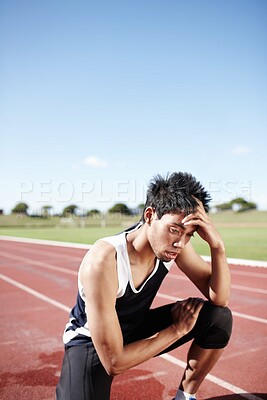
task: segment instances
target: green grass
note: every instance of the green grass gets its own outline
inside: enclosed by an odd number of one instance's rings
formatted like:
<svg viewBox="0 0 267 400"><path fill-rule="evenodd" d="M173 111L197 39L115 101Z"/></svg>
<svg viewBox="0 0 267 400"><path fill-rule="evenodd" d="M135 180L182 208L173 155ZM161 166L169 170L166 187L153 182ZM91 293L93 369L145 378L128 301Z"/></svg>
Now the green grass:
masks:
<svg viewBox="0 0 267 400"><path fill-rule="evenodd" d="M254 224L267 223L267 211L261 211L251 210L253 211L242 212L238 212L228 211L211 214L211 217L215 223L216 224L224 223L247 224Z"/></svg>
<svg viewBox="0 0 267 400"><path fill-rule="evenodd" d="M75 228L30 228L26 229L24 228L20 228L0 229L0 235L23 237L41 239L69 242L77 243L92 244L98 239L102 237L112 235L122 230L122 227L121 229L114 227L91 227L79 228L73 227Z"/></svg>
<svg viewBox="0 0 267 400"><path fill-rule="evenodd" d="M105 225L103 218L88 218L84 220L77 218L72 221L61 220L57 217L47 219L26 217L18 218L11 216L0 216L0 235L4 235L33 238L80 243L91 244L101 237L112 235L119 232L132 224L139 219L135 217L129 217L113 216L105 217ZM228 257L261 260L267 261L267 212L263 212L251 211L252 212L240 213L226 212L210 215L214 221L225 242ZM209 255L209 250L207 245L196 235L192 242L197 252L204 255Z"/></svg>
<svg viewBox="0 0 267 400"><path fill-rule="evenodd" d="M218 228L218 230L221 234L224 240L226 246L227 256L233 258L239 258L257 260L267 261L267 229L264 227L251 228L251 227L246 228L240 227L230 227L228 228ZM209 255L209 249L205 242L204 242L196 235L192 240L193 245L199 254L205 255Z"/></svg>
<svg viewBox="0 0 267 400"><path fill-rule="evenodd" d="M28 216L18 216L13 214L11 215L0 215L0 228L21 227L26 227L28 226L37 227L54 226L60 223L60 221L59 217L47 218L32 218Z"/></svg>

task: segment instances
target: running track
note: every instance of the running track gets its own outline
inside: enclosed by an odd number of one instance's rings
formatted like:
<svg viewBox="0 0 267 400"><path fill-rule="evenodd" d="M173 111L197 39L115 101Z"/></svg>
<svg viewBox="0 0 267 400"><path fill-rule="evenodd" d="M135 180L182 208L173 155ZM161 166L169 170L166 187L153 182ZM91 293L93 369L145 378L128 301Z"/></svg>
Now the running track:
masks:
<svg viewBox="0 0 267 400"><path fill-rule="evenodd" d="M29 241L0 239L0 299L1 305L0 400L53 400L63 353L62 332L68 317L68 311L74 304L76 297L76 289L77 271L81 260L87 250L86 246L76 247L32 243ZM232 278L232 293L230 305L234 315L234 326L232 339L220 360L206 379L198 393L198 399L240 400L245 399L267 399L267 312L266 307L267 285L267 268L231 264ZM169 400L175 395L177 384L181 377L188 347L183 347L163 356L151 360L115 378L112 390L111 400ZM164 282L154 303L158 306L177 299L176 295L183 298L200 294L189 281L173 268Z"/></svg>

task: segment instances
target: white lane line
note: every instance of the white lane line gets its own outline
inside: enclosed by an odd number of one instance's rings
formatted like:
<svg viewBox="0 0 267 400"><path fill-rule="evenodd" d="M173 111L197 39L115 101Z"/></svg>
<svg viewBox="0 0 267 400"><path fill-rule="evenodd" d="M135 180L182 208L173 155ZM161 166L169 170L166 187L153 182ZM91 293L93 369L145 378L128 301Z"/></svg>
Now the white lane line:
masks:
<svg viewBox="0 0 267 400"><path fill-rule="evenodd" d="M68 274L77 276L77 272L67 269L60 267L54 266L50 264L42 262L29 259L24 257L12 255L8 253L2 252L0 250L0 255L3 255L10 258L20 261L26 262L32 265L38 265L45 268ZM238 317L262 323L267 324L267 320L262 318L249 315L233 311L232 312L233 315ZM182 300L182 298L180 298L161 293L158 293L157 296L158 297L164 298L168 300L175 301ZM175 274L172 276L176 278Z"/></svg>
<svg viewBox="0 0 267 400"><path fill-rule="evenodd" d="M232 314L237 317L244 318L242 319L247 319L253 321L262 323L267 324L267 319L262 318L253 316L251 315L246 314L234 311L232 311Z"/></svg>
<svg viewBox="0 0 267 400"><path fill-rule="evenodd" d="M246 291L252 292L254 293L267 294L267 290L258 288L249 287L241 285L232 284L231 287L234 289Z"/></svg>
<svg viewBox="0 0 267 400"><path fill-rule="evenodd" d="M68 312L70 311L70 307L67 306L57 301L50 298L51 297L46 296L39 292L35 290L8 277L2 274L0 274L0 278L8 283L13 285L37 298L42 300L56 307Z"/></svg>
<svg viewBox="0 0 267 400"><path fill-rule="evenodd" d="M240 265L252 267L261 267L265 268L267 267L267 263L266 261L262 261L252 260L246 259L232 258L227 257L227 261L229 264L236 265ZM206 261L211 262L211 256L202 256L204 255L200 256Z"/></svg>
<svg viewBox="0 0 267 400"><path fill-rule="evenodd" d="M84 249L90 249L91 245L89 244L84 244L69 242L64 242L49 240L36 239L19 237L8 236L0 235L0 240L4 240L16 242L29 243L44 245L54 246L59 247L66 247Z"/></svg>
<svg viewBox="0 0 267 400"><path fill-rule="evenodd" d="M261 323L267 324L267 319L262 318L253 316L246 314L245 314L231 310L233 315L233 316L238 317L245 319L250 320ZM184 299L176 297L161 293L158 292L156 297L158 297L173 301L179 301Z"/></svg>
<svg viewBox="0 0 267 400"><path fill-rule="evenodd" d="M248 287L246 286L233 284L232 283L231 288L239 290L247 291L257 293L263 294L267 294L267 290L259 288ZM190 282L188 278L185 276L178 275L172 274L171 273L167 275L167 279L169 276L169 278L178 280L182 280Z"/></svg>
<svg viewBox="0 0 267 400"><path fill-rule="evenodd" d="M33 243L54 246L65 247L85 249L89 249L93 245L89 244L84 244L68 242L64 242L48 240L36 239L17 237L0 235L0 240L14 241L28 243ZM249 260L245 259L227 258L228 263L230 264L237 265L241 265L255 267L263 267L267 268L267 261ZM210 256L202 256L204 255L200 256L205 260L210 262L211 258Z"/></svg>
<svg viewBox="0 0 267 400"><path fill-rule="evenodd" d="M15 260L20 261L34 265L40 266L48 269L53 270L60 272L65 273L72 275L76 275L76 277L78 273L79 272L68 269L62 267L54 266L54 265L39 261L30 259L25 257L15 255L1 251L0 250L0 255Z"/></svg>
<svg viewBox="0 0 267 400"><path fill-rule="evenodd" d="M237 394L249 400L263 400L263 399L252 394L251 394L244 390L238 387L211 374L208 374L205 379L209 380L211 382L228 390L233 393ZM169 354L162 354L164 355L160 355L160 357L173 364L177 365L182 368L184 369L186 367L186 363Z"/></svg>
<svg viewBox="0 0 267 400"><path fill-rule="evenodd" d="M231 269L231 274L234 275L239 275L245 277L249 276L259 278L263 278L267 279L267 275L266 273L262 273L243 271L238 271Z"/></svg>
<svg viewBox="0 0 267 400"><path fill-rule="evenodd" d="M63 304L46 296L39 292L34 290L29 287L18 282L0 273L0 279L1 279L30 294L37 298L46 302L58 308L68 312L70 311L70 307ZM264 400L258 397L247 393L247 392L240 388L225 381L210 374L206 375L206 379L212 382L221 387L225 388L233 393L238 394L243 397L249 400ZM160 355L160 357L170 362L183 368L184 369L186 365L183 361L171 355L167 354Z"/></svg>
<svg viewBox="0 0 267 400"><path fill-rule="evenodd" d="M55 251L51 251L51 249L46 248L42 247L43 250L39 250L39 248L35 247L34 249L33 245L31 248L27 247L19 247L19 255L27 257L29 254L34 255L38 255L38 256L47 258L48 255L50 258L70 261L73 262L81 262L83 255L79 256L80 257L74 256L72 256L64 251L66 249L61 249L61 251L58 250L60 249L52 249ZM9 249L7 248L4 250L13 252L15 250L13 249ZM14 245L12 242L12 246Z"/></svg>

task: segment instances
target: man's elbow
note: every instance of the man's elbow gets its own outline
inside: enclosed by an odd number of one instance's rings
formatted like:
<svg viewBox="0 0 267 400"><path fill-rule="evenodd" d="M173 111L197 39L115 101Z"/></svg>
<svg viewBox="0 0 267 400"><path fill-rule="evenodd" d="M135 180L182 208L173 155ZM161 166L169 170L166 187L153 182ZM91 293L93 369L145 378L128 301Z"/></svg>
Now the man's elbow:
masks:
<svg viewBox="0 0 267 400"><path fill-rule="evenodd" d="M96 346L96 350L103 367L108 375L113 377L118 375L126 371L128 368L125 367L124 357L123 352L123 348L118 348L118 346L111 346L110 344L102 342Z"/></svg>
<svg viewBox="0 0 267 400"><path fill-rule="evenodd" d="M122 367L119 363L114 361L111 361L104 365L104 367L108 375L114 377L118 375L119 375L127 370L127 369Z"/></svg>
<svg viewBox="0 0 267 400"><path fill-rule="evenodd" d="M112 368L105 368L106 371L109 376L114 377L122 373L123 372L125 371L122 371L114 367L110 367Z"/></svg>
<svg viewBox="0 0 267 400"><path fill-rule="evenodd" d="M129 367L125 361L125 360L123 356L123 352L113 352L109 351L109 352L104 354L104 357L100 357L100 360L108 375L113 377L121 374L127 370L129 369Z"/></svg>
<svg viewBox="0 0 267 400"><path fill-rule="evenodd" d="M226 301L211 301L213 305L221 307L227 307L229 302L228 300Z"/></svg>
<svg viewBox="0 0 267 400"><path fill-rule="evenodd" d="M210 298L209 299L212 304L216 306L223 307L227 307L229 303L229 300L230 296L221 297L215 296L210 296Z"/></svg>
<svg viewBox="0 0 267 400"><path fill-rule="evenodd" d="M209 294L209 301L216 306L225 307L227 307L230 299L230 290L228 290L223 293L216 293L216 292L211 290Z"/></svg>

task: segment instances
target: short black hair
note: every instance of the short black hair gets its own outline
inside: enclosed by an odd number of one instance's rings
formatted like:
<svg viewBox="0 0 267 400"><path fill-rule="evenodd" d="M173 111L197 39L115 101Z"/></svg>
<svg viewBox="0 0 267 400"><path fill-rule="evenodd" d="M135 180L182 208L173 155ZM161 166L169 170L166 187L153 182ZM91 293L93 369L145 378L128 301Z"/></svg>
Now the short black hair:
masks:
<svg viewBox="0 0 267 400"><path fill-rule="evenodd" d="M155 210L159 219L166 213L178 213L183 212L187 215L196 211L198 204L194 197L202 202L203 205L206 212L209 212L209 203L211 199L210 194L207 192L199 181L189 173L183 172L174 172L164 177L158 174L151 180L148 186L147 195L144 211L148 207L153 207ZM144 213L142 219L144 222Z"/></svg>

